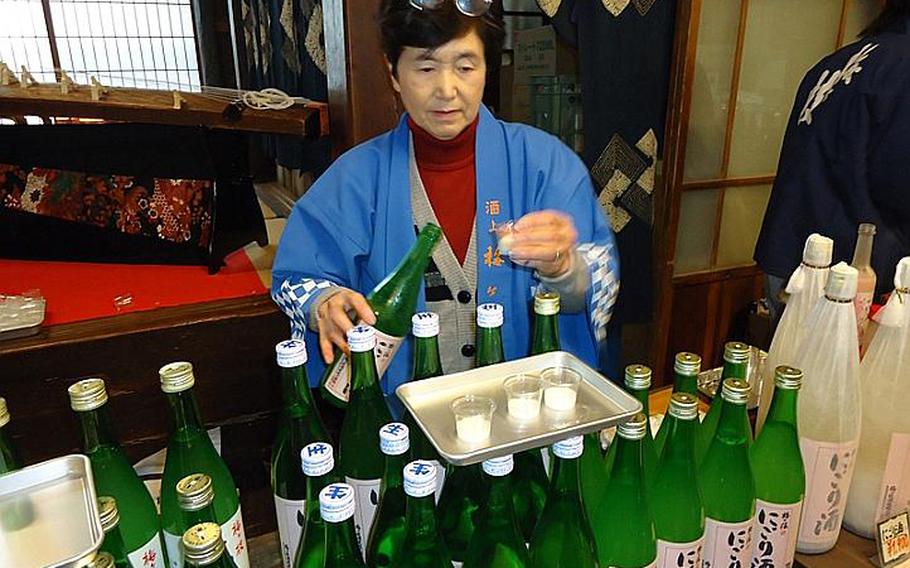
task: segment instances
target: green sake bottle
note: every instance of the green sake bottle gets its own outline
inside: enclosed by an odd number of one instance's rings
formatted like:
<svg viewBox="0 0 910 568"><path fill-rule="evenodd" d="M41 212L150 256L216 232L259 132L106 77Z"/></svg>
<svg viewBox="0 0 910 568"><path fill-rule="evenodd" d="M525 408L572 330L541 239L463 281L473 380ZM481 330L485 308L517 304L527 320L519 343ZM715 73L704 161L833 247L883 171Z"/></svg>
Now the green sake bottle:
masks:
<svg viewBox="0 0 910 568"><path fill-rule="evenodd" d="M453 560L462 563L476 528L476 518L487 489L485 481L481 476L481 464L460 467L451 466L445 484L442 489L438 505L439 510L438 515L440 533L442 534Z"/></svg>
<svg viewBox="0 0 910 568"><path fill-rule="evenodd" d="M635 568L650 567L656 558L656 541L653 517L644 479L643 442L647 434L648 418L641 412L617 427L616 454L601 504L596 510L592 523L600 565L621 568Z"/></svg>
<svg viewBox="0 0 910 568"><path fill-rule="evenodd" d="M126 555L123 539L119 528L120 518L115 499L109 496L102 496L98 498L98 512L104 536L100 550L109 553L113 560L113 565L117 568L131 568Z"/></svg>
<svg viewBox="0 0 910 568"><path fill-rule="evenodd" d="M626 390L642 404L642 413L646 416L650 416L649 409L649 391L652 380L652 370L644 365L634 364L626 367L624 381ZM651 430L650 421L648 420L646 426L647 435L642 439L643 469L647 489L653 482L657 465L657 454ZM612 471L618 448L612 443L607 452L604 460L606 473Z"/></svg>
<svg viewBox="0 0 910 568"><path fill-rule="evenodd" d="M207 522L194 525L186 530L181 539L181 546L184 556L184 568L190 568L202 567L209 568L238 568L227 551L218 523Z"/></svg>
<svg viewBox="0 0 910 568"><path fill-rule="evenodd" d="M661 428L667 432L667 444L661 456L650 495L657 539L657 568L674 568L684 566L701 567L705 520L704 510L698 486L694 450L696 430L698 423L698 402L696 396L689 393L677 392L671 396L669 410Z"/></svg>
<svg viewBox="0 0 910 568"><path fill-rule="evenodd" d="M325 551L324 568L365 568L360 549L356 541L354 523L355 505L355 490L352 486L342 483L333 483L323 488L319 493L320 513L325 525Z"/></svg>
<svg viewBox="0 0 910 568"><path fill-rule="evenodd" d="M396 566L399 560L404 537L406 500L403 487L403 469L408 460L409 446L409 429L404 423L392 422L379 429L380 448L385 457L385 470L381 481L379 501L370 531L366 549L366 562L370 567L381 568Z"/></svg>
<svg viewBox="0 0 910 568"><path fill-rule="evenodd" d="M434 504L434 493L437 486L436 477L438 469L431 461L417 460L408 464L403 470L404 490L407 497L406 508L405 534L396 564L396 568L452 568L452 560L444 541L438 529Z"/></svg>
<svg viewBox="0 0 910 568"><path fill-rule="evenodd" d="M414 353L412 381L416 381L443 375L438 343L439 325L439 316L432 312L420 312L412 315L412 334L414 338ZM412 458L429 461L434 463L437 469L436 481L437 485L437 500L444 482L446 471L441 458L424 433L419 427L409 412L405 412L403 416L403 422L408 425Z"/></svg>
<svg viewBox="0 0 910 568"><path fill-rule="evenodd" d="M746 380L746 375L750 354L750 349L748 345L738 342L729 342L725 344L724 361L721 383L728 378ZM719 421L722 404L722 398L716 394L711 406L698 429L698 434L696 438L696 462L700 464L713 438ZM748 425L748 418L746 415L745 420L750 444L752 437L751 429ZM719 385L718 391L722 390Z"/></svg>
<svg viewBox="0 0 910 568"><path fill-rule="evenodd" d="M376 431L393 420L381 390L373 352L376 342L376 331L370 326L360 325L353 328L346 334L351 352L351 370L353 385L350 395L350 401L341 426L339 442L338 464L340 473L344 475L346 483L353 487L357 504L354 516L355 536L362 553L365 549L368 535L379 499L381 479L384 467L384 457L376 441Z"/></svg>
<svg viewBox="0 0 910 568"><path fill-rule="evenodd" d="M162 524L171 568L181 568L183 561L182 536L188 528L178 501L176 486L180 480L193 473L204 473L210 476L214 492L213 508L216 522L220 527L226 546L227 553L239 568L249 568L248 550L237 488L230 471L209 437L200 414L194 392L195 378L192 364L185 362L175 362L163 366L159 371L160 382L170 410L169 423L169 436L160 499Z"/></svg>
<svg viewBox="0 0 910 568"><path fill-rule="evenodd" d="M0 396L0 474L6 473L21 468L22 464L15 447L12 443L7 426L10 421L10 415L7 408L6 400Z"/></svg>
<svg viewBox="0 0 910 568"><path fill-rule="evenodd" d="M315 441L330 442L329 437L312 399L305 367L307 360L306 344L301 340L291 339L276 344L276 359L281 371L283 402L276 439L273 444L271 462L271 480L277 520L282 563L284 568L290 568L293 564L303 525L302 521L307 491L307 480L300 465L300 454L305 445Z"/></svg>
<svg viewBox="0 0 910 568"><path fill-rule="evenodd" d="M595 432L584 435L584 451L579 459L579 472L582 502L589 520L593 518L595 509L600 506L608 475L605 465L605 459L600 440L600 432Z"/></svg>
<svg viewBox="0 0 910 568"><path fill-rule="evenodd" d="M581 500L579 473L580 458L585 448L583 435L552 444L553 472L544 510L531 538L529 549L530 565L535 568L597 568L598 564L593 535L587 514Z"/></svg>
<svg viewBox="0 0 910 568"><path fill-rule="evenodd" d="M415 311L423 277L434 248L442 236L442 230L431 222L423 227L417 237L417 241L395 269L365 297L376 317L375 327L379 344L374 354L379 376L383 374L409 330L412 315ZM328 401L342 408L349 402L349 390L353 387L347 357L337 348L333 363L328 366L320 381L322 394Z"/></svg>
<svg viewBox="0 0 910 568"><path fill-rule="evenodd" d="M132 565L164 568L165 562L159 531L159 522L156 508L151 496L130 463L118 442L113 430L107 409L108 396L104 381L98 377L79 381L68 388L71 407L76 413L80 424L83 453L90 459L96 493L112 497L116 500L121 520L119 526L128 560Z"/></svg>
<svg viewBox="0 0 910 568"><path fill-rule="evenodd" d="M325 560L325 525L320 514L319 493L322 489L335 481L332 471L334 467L333 449L330 443L324 442L314 442L304 447L300 454L303 472L307 478L307 492L305 504L305 520L294 562L294 568L322 568Z"/></svg>
<svg viewBox="0 0 910 568"><path fill-rule="evenodd" d="M768 414L763 428L750 450L751 463L755 480L756 508L753 530L753 564L792 567L795 554L803 500L805 493L805 470L800 450L797 423L797 396L803 380L803 371L787 366L778 366L775 370L775 388Z"/></svg>
<svg viewBox="0 0 910 568"><path fill-rule="evenodd" d="M698 394L697 387L697 377L701 369L701 357L695 354L686 352L681 352L676 355L674 363L674 386L673 393L685 393L690 394L697 398ZM668 415L667 415L657 432L654 443L656 456L660 458L668 436L668 430L662 426L667 421ZM696 421L696 431L698 424Z"/></svg>
<svg viewBox="0 0 910 568"><path fill-rule="evenodd" d="M489 491L478 515L477 525L468 548L463 568L509 568L529 566L530 560L523 536L514 513L511 474L514 467L512 454L501 457L489 459L483 462L482 467L488 481Z"/></svg>
<svg viewBox="0 0 910 568"><path fill-rule="evenodd" d="M548 481L540 450L534 449L522 452L514 456L514 472L512 477L515 514L526 543L530 537L543 509ZM475 361L477 367L500 363L504 361L501 329L504 322L504 310L502 304L488 303L477 306L477 342L478 348ZM535 296L535 322L539 317L536 311L538 307L546 313L543 317L553 317L553 323L559 310L558 295L550 293L539 303ZM558 344L558 335L538 338L540 342L550 345ZM541 325L551 331L557 331L555 326Z"/></svg>
<svg viewBox="0 0 910 568"><path fill-rule="evenodd" d="M705 542L703 552L703 561L706 566L717 566L738 563L743 566L748 565L752 551L752 525L755 508L755 484L749 457L749 441L746 408L750 387L746 381L739 379L725 379L722 385L720 415L715 435L699 468L698 479L705 511Z"/></svg>
<svg viewBox="0 0 910 568"><path fill-rule="evenodd" d="M560 309L560 298L557 292L539 291L534 296L534 326L532 330L530 354L535 355L560 350L558 318Z"/></svg>

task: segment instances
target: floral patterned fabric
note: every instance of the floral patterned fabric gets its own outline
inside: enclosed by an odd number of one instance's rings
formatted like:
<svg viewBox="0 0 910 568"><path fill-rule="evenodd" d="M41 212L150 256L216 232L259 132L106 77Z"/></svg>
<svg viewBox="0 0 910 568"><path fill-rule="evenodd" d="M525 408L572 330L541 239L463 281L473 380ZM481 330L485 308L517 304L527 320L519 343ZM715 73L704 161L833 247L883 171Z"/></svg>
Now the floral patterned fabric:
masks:
<svg viewBox="0 0 910 568"><path fill-rule="evenodd" d="M120 231L127 234L149 236L177 243L189 243L206 249L211 241L214 183L210 180L151 178L103 174L91 174L62 170L0 164L0 206L7 208Z"/></svg>

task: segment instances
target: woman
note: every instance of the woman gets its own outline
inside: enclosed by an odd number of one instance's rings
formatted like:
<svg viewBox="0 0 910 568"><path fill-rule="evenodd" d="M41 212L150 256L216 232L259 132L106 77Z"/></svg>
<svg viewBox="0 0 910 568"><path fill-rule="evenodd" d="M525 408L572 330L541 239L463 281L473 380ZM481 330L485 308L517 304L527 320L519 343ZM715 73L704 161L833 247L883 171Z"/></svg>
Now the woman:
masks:
<svg viewBox="0 0 910 568"><path fill-rule="evenodd" d="M504 348L507 360L528 355L533 288L542 285L562 296L561 335L563 347L595 365L619 285L618 258L609 224L597 202L587 169L576 155L554 137L530 127L498 121L481 103L489 60L500 57L504 33L501 21L490 13L467 17L450 0L433 9L419 7L420 0L383 0L381 11L382 42L392 83L407 111L396 128L356 147L339 157L296 205L288 221L273 269L273 298L291 318L293 334L320 346L323 361L331 363L333 345L346 350L345 334L356 318L372 325L374 317L364 297L400 260L414 242L416 230L430 221L441 226L445 237L436 248L417 308L441 315L440 350L445 373L473 367L476 304L494 301L505 305ZM381 381L387 395L410 376L411 347L406 340ZM516 220L510 260L498 250L493 227ZM311 356L308 372L314 382L322 375L324 362Z"/></svg>

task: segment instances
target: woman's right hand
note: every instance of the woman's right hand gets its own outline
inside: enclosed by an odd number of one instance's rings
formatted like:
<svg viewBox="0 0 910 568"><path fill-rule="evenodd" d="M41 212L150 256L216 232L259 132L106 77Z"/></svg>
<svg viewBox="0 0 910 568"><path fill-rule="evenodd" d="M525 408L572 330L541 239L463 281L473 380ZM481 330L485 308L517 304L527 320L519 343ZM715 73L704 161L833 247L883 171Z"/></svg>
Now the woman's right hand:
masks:
<svg viewBox="0 0 910 568"><path fill-rule="evenodd" d="M362 322L368 325L374 325L376 321L375 314L363 295L355 291L345 289L334 294L317 307L317 317L320 351L326 364L331 364L334 359L333 347L338 346L346 355L350 351L346 339L347 332L355 326L354 321Z"/></svg>

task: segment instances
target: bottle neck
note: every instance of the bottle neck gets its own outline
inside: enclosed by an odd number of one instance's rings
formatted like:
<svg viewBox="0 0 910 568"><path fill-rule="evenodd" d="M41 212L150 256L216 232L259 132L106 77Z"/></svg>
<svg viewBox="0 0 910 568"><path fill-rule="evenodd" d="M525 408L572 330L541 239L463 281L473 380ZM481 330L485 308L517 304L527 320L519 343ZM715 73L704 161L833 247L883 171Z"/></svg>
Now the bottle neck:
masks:
<svg viewBox="0 0 910 568"><path fill-rule="evenodd" d="M505 358L503 349L501 333L501 327L487 328L477 326L478 341L476 361L476 366L480 367L503 362Z"/></svg>
<svg viewBox="0 0 910 568"><path fill-rule="evenodd" d="M562 495L579 495L579 476L580 458L570 459L559 458L553 455L553 477L552 486L555 493Z"/></svg>
<svg viewBox="0 0 910 568"><path fill-rule="evenodd" d="M106 406L102 406L89 411L84 411L76 412L80 423L82 438L82 446L84 451L89 454L102 447L117 446L118 444L111 425Z"/></svg>
<svg viewBox="0 0 910 568"><path fill-rule="evenodd" d="M697 375L683 375L685 374L675 373L674 386L674 392L692 394L693 396L697 396Z"/></svg>
<svg viewBox="0 0 910 568"><path fill-rule="evenodd" d="M733 444L744 443L748 443L748 434L746 430L748 423L745 404L735 404L726 400L722 400L721 413L718 424L716 436L724 439L725 443Z"/></svg>
<svg viewBox="0 0 910 568"><path fill-rule="evenodd" d="M413 380L418 380L443 375L438 344L438 336L432 337L423 337L415 338L415 344L414 365Z"/></svg>
<svg viewBox="0 0 910 568"><path fill-rule="evenodd" d="M649 390L644 388L640 389L634 389L627 387L629 393L638 401L642 404L642 408L641 412L645 414L645 416L650 416L649 407Z"/></svg>
<svg viewBox="0 0 910 568"><path fill-rule="evenodd" d="M415 542L435 540L439 538L436 524L435 501L433 494L423 497L415 497L408 495L406 502L406 541L410 536Z"/></svg>
<svg viewBox="0 0 910 568"><path fill-rule="evenodd" d="M797 404L798 390L792 389L782 389L776 386L775 389L766 422L777 422L786 424L795 428L797 424Z"/></svg>
<svg viewBox="0 0 910 568"><path fill-rule="evenodd" d="M409 451L403 454L397 455L385 455L385 466L382 484L383 490L391 488L399 488L403 486L403 468L407 465Z"/></svg>
<svg viewBox="0 0 910 568"><path fill-rule="evenodd" d="M616 456L610 478L621 482L632 483L641 483L643 471L642 460L642 439L636 440L632 440L617 436L618 438Z"/></svg>
<svg viewBox="0 0 910 568"><path fill-rule="evenodd" d="M331 472L321 476L311 477L307 475L306 482L306 487L305 518L307 523L315 522L320 524L324 522L320 514L319 495L321 489L336 481Z"/></svg>
<svg viewBox="0 0 910 568"><path fill-rule="evenodd" d="M871 257L873 246L874 236L867 234L859 234L857 240L853 258L851 265L855 268L862 268L869 267L871 262Z"/></svg>
<svg viewBox="0 0 910 568"><path fill-rule="evenodd" d="M353 517L339 523L325 522L326 544L325 553L327 558L332 557L335 561L335 565L344 565L343 562L360 556L360 552L356 543Z"/></svg>
<svg viewBox="0 0 910 568"><path fill-rule="evenodd" d="M722 375L722 379L732 378L745 379L746 377L746 363L735 363L725 360Z"/></svg>
<svg viewBox="0 0 910 568"><path fill-rule="evenodd" d="M283 402L284 409L290 416L303 416L309 413L313 407L313 402L310 393L308 379L304 365L291 368L282 368L281 373L281 378Z"/></svg>
<svg viewBox="0 0 910 568"><path fill-rule="evenodd" d="M21 467L21 462L6 427L0 427L0 473L5 473Z"/></svg>
<svg viewBox="0 0 910 568"><path fill-rule="evenodd" d="M668 463L691 463L694 470L695 464L695 436L697 419L689 420L683 420L679 419L674 416L668 416L668 423L669 433L663 451L665 458L661 458Z"/></svg>
<svg viewBox="0 0 910 568"><path fill-rule="evenodd" d="M172 432L204 430L204 428L192 388L176 393L167 393L166 397L170 408L170 424Z"/></svg>
<svg viewBox="0 0 910 568"><path fill-rule="evenodd" d="M494 476L488 476L489 482L489 491L487 499L487 506L489 511L490 517L499 520L503 520L509 518L514 518L514 512L512 504L512 488L510 475L500 477Z"/></svg>
<svg viewBox="0 0 910 568"><path fill-rule="evenodd" d="M560 350L560 345L558 327L558 314L547 315L535 314L534 328L532 335L532 345L531 354L533 355Z"/></svg>
<svg viewBox="0 0 910 568"><path fill-rule="evenodd" d="M378 374L375 362L374 351L372 350L361 352L351 352L351 363L352 391L363 391L372 389L378 386Z"/></svg>
<svg viewBox="0 0 910 568"><path fill-rule="evenodd" d="M218 524L216 519L213 503L195 511L181 510L185 521L185 527L189 527L201 523L210 522Z"/></svg>

